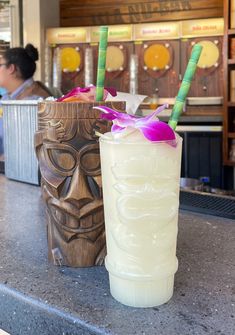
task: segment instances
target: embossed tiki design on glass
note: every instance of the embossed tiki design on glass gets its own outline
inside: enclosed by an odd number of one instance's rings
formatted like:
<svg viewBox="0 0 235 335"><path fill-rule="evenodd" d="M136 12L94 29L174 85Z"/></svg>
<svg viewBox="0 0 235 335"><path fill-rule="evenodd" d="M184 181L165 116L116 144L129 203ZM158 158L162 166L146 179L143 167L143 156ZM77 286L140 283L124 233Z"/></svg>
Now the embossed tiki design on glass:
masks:
<svg viewBox="0 0 235 335"><path fill-rule="evenodd" d="M39 163L41 175L41 183L43 198L46 204L48 237L48 250L49 258L54 264L78 267L84 267L102 264L106 253L105 233L101 179L99 147L95 131L104 132L110 130L110 125L104 120L99 119L100 112L92 108L99 103L64 102L41 102L38 108L38 130L35 135L35 148ZM124 102L105 102L107 106L124 110Z"/></svg>
<svg viewBox="0 0 235 335"><path fill-rule="evenodd" d="M174 274L177 270L178 263L176 256L176 249L178 218L179 194L179 186L182 140L178 135L176 148L167 142L150 142L137 132L125 136L115 138L110 132L100 139L100 146L106 230L107 248L107 256L105 260L105 264L109 274L111 295L119 301L126 305L138 307L147 307L156 306L164 303L170 299L173 293Z"/></svg>

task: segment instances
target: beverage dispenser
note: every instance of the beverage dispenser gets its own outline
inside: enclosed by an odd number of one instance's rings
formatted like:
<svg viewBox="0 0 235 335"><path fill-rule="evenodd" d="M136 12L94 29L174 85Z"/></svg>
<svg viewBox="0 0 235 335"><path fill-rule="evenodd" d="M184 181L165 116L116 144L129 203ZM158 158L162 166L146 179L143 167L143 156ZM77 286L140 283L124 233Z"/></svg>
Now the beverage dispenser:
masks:
<svg viewBox="0 0 235 335"><path fill-rule="evenodd" d="M80 27L78 28L51 28L47 30L47 42L48 44L47 48L46 67L46 84L51 88L57 88L64 94L66 93L76 86L84 86L87 79L91 83L93 80L93 71L89 72L93 64L93 57L89 45L89 27ZM87 64L89 67L88 74L85 72Z"/></svg>
<svg viewBox="0 0 235 335"><path fill-rule="evenodd" d="M179 86L179 42L180 26L178 22L166 22L162 23L138 24L134 26L134 36L135 52L138 56L139 60L138 87L139 93L148 95L157 96L160 98L174 98L177 94Z"/></svg>
<svg viewBox="0 0 235 335"><path fill-rule="evenodd" d="M106 57L105 87L114 87L118 91L125 92L129 92L130 80L130 70L129 65L131 56L134 52L134 48L132 40L132 25L116 25L112 26L109 26L108 35L108 43ZM98 51L99 31L99 27L90 27L91 48L93 49L94 58L94 76L96 76L97 71Z"/></svg>

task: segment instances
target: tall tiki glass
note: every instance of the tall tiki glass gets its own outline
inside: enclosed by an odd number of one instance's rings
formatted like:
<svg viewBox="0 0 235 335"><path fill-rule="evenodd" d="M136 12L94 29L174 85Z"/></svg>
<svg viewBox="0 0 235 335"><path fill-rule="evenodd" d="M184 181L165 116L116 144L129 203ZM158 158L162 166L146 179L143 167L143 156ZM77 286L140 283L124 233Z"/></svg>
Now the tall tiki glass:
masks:
<svg viewBox="0 0 235 335"><path fill-rule="evenodd" d="M111 133L105 134L100 140L100 147L106 231L107 251L105 262L109 275L111 295L117 300L126 305L137 307L150 307L159 305L168 301L173 296L174 275L178 267L178 262L176 256L179 196L179 185L181 158L182 139L176 135L176 145L172 146L170 141L150 142L139 131L127 135L114 137Z"/></svg>
<svg viewBox="0 0 235 335"><path fill-rule="evenodd" d="M41 183L43 197L46 205L48 238L48 258L58 265L65 265L75 267L84 267L102 264L106 253L105 233L100 165L99 144L95 135L95 131L103 132L110 130L110 124L105 120L99 120L100 112L92 108L99 103L63 102L43 102L39 104L38 117L38 130L35 136L35 148L38 159L42 178ZM107 106L124 110L124 102L102 102Z"/></svg>

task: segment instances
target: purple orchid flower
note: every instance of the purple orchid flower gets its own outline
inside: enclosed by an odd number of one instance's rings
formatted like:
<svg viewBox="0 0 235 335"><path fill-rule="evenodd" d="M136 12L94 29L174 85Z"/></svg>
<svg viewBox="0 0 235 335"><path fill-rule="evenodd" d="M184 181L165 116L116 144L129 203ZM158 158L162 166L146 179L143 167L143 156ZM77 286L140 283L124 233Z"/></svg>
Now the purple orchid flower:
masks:
<svg viewBox="0 0 235 335"><path fill-rule="evenodd" d="M139 117L125 113L121 113L108 107L104 106L99 106L93 107L102 111L101 118L114 122L111 129L112 133L122 132L128 127L137 129L142 132L145 138L153 142L158 141L169 141L169 144L175 146L175 141L176 139L175 134L171 127L166 123L158 120L155 116L165 109L169 105L165 104L165 105L159 107L152 113L145 117Z"/></svg>
<svg viewBox="0 0 235 335"><path fill-rule="evenodd" d="M57 102L65 101L69 101L70 99L68 98L76 98L76 97L82 101L95 101L96 89L96 87L92 85L91 86L83 88L79 87L77 87L73 89L65 95L57 99ZM106 99L109 92L112 96L116 96L117 94L116 89L111 87L109 88L104 88L104 91L103 100L107 100Z"/></svg>

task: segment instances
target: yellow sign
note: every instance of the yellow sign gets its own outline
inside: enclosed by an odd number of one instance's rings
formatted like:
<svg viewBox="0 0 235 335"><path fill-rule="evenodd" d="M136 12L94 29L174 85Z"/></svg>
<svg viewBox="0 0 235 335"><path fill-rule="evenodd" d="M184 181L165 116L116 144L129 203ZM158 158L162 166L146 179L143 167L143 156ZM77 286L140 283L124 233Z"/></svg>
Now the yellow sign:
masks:
<svg viewBox="0 0 235 335"><path fill-rule="evenodd" d="M75 28L77 27L72 28L68 27L69 28L51 28L47 30L47 42L50 44L58 44L79 43L85 43L90 41L88 41L89 35L89 27L83 27Z"/></svg>
<svg viewBox="0 0 235 335"><path fill-rule="evenodd" d="M106 70L110 72L119 70L123 70L124 59L124 55L123 52L119 47L115 46L109 46L107 47L106 64Z"/></svg>
<svg viewBox="0 0 235 335"><path fill-rule="evenodd" d="M108 42L131 41L132 39L132 25L114 25L108 27ZM90 27L90 39L91 43L95 42L99 42L99 27Z"/></svg>
<svg viewBox="0 0 235 335"><path fill-rule="evenodd" d="M161 23L139 24L133 26L134 31L133 34L133 39L136 40L153 40L172 39L178 39L180 36L180 23L178 22L163 22Z"/></svg>
<svg viewBox="0 0 235 335"><path fill-rule="evenodd" d="M213 67L211 66L215 66L219 59L219 49L217 45L211 41L205 40L204 42L203 40L198 43L203 47L197 66L200 68L204 68L202 69Z"/></svg>
<svg viewBox="0 0 235 335"><path fill-rule="evenodd" d="M139 41L173 39L206 36L218 36L224 34L224 22L223 18L217 18L213 19L190 20L179 22L167 22L155 23L137 24L133 25L129 24L125 25L115 25L109 26L108 37L108 42L112 42L135 41L135 43ZM47 42L50 44L89 43L99 43L99 26L92 26L90 27L79 27L57 28L51 28L47 29Z"/></svg>
<svg viewBox="0 0 235 335"><path fill-rule="evenodd" d="M170 55L169 51L164 45L158 44L153 44L146 49L144 53L144 62L147 67L154 70L155 69L161 70L165 68L168 64L170 60Z"/></svg>
<svg viewBox="0 0 235 335"><path fill-rule="evenodd" d="M74 48L68 47L64 47L61 51L61 69L64 71L73 72L79 69L81 62L81 56L79 51Z"/></svg>
<svg viewBox="0 0 235 335"><path fill-rule="evenodd" d="M214 19L204 19L198 20L182 21L182 37L186 37L191 38L191 37L212 36L219 36L224 34L224 22L223 18L216 18Z"/></svg>

